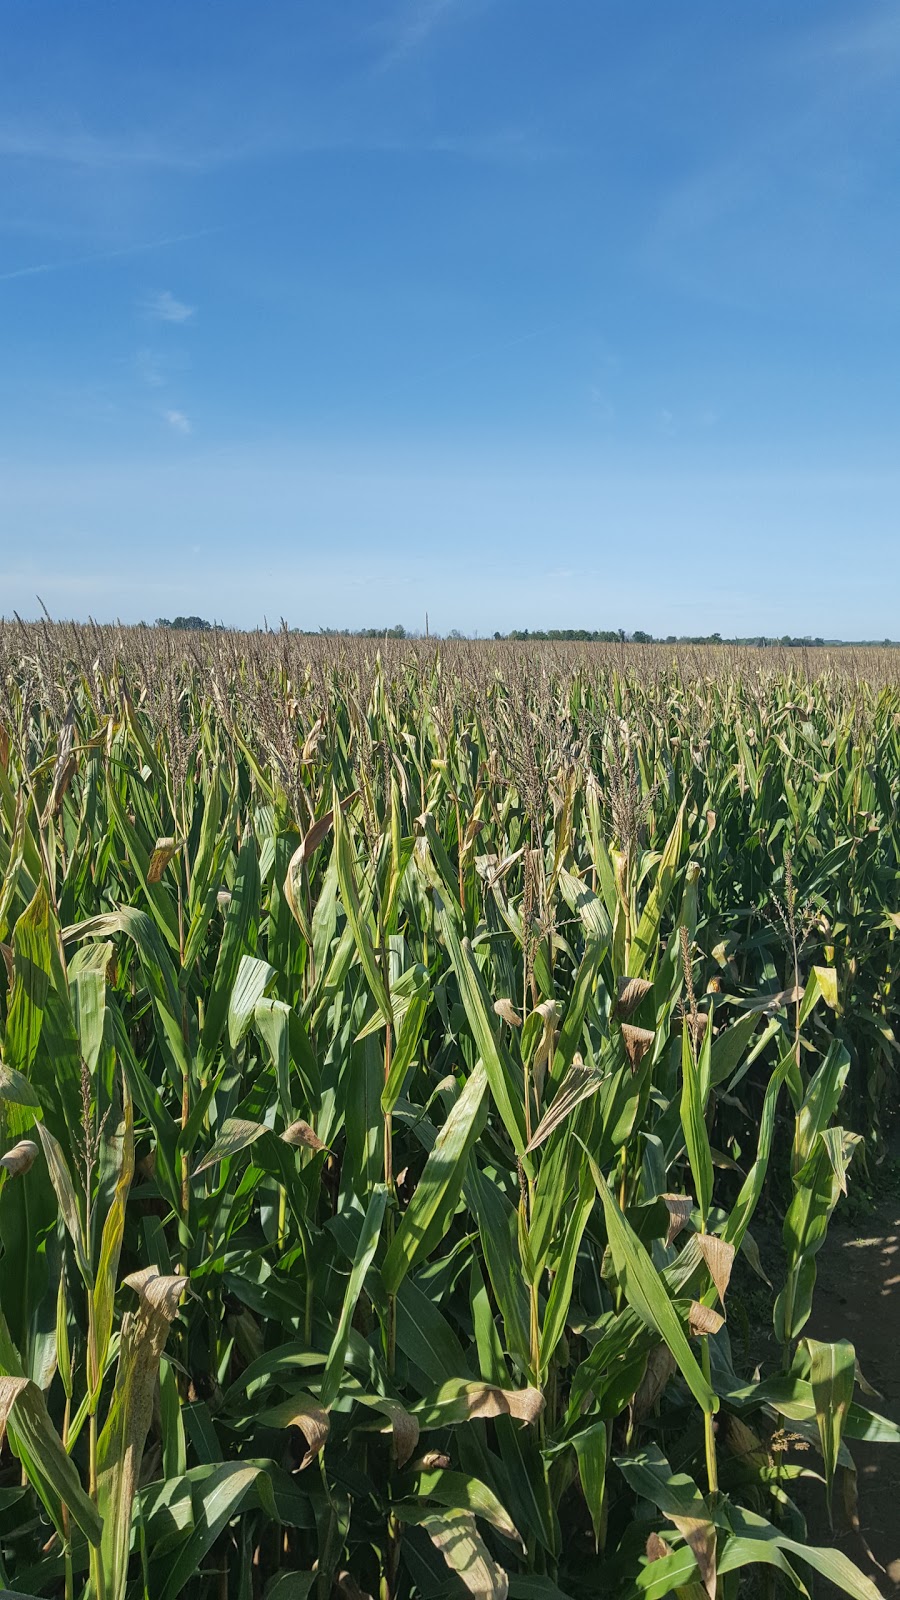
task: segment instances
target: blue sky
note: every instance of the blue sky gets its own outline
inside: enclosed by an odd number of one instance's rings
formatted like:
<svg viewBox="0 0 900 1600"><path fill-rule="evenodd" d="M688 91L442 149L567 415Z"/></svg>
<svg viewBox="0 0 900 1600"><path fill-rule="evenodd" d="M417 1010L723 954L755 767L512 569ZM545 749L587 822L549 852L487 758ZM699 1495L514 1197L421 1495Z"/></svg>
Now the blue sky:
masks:
<svg viewBox="0 0 900 1600"><path fill-rule="evenodd" d="M191 611L237 624L392 625L473 631L543 626L900 636L900 7L892 0L469 0L276 0L134 6L82 0L7 0L0 84L0 613L35 615L38 593L53 614L134 620Z"/></svg>

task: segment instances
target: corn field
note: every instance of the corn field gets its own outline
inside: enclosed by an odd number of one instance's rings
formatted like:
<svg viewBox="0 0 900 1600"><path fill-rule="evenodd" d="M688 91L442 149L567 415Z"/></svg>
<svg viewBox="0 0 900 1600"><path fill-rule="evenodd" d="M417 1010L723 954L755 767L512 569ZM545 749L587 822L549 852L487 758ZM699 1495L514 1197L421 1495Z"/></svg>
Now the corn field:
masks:
<svg viewBox="0 0 900 1600"><path fill-rule="evenodd" d="M410 642L47 625L0 624L0 1590L96 1600L330 1600L492 1597L496 1600L662 1600L800 1591L822 1576L862 1600L878 1591L843 1553L809 1543L796 1494L806 1478L828 1505L852 1493L854 1440L900 1444L899 1428L877 1414L851 1344L808 1337L818 1250L848 1184L873 1181L896 1085L900 837L900 684L896 655ZM741 1365L740 1306L748 1284L771 1318L770 1355L756 1371ZM762 1252L753 1226L766 1216L777 1245Z"/></svg>

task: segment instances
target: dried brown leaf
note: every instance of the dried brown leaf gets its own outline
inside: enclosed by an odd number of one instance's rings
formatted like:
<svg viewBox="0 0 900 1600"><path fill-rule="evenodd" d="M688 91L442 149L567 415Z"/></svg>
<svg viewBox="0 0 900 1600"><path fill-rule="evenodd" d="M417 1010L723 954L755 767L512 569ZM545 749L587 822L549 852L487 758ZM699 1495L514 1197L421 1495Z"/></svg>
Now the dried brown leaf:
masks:
<svg viewBox="0 0 900 1600"><path fill-rule="evenodd" d="M486 1419L507 1415L532 1424L543 1410L545 1401L541 1390L531 1386L518 1390L507 1389L484 1383L467 1382L459 1385L455 1398L454 1409L458 1408L462 1415L470 1419Z"/></svg>
<svg viewBox="0 0 900 1600"><path fill-rule="evenodd" d="M644 999L653 990L653 985L647 980L634 977L619 977L617 985L617 997L613 1014L618 1018L627 1020L641 1004Z"/></svg>
<svg viewBox="0 0 900 1600"><path fill-rule="evenodd" d="M418 1420L397 1400L391 1397L377 1396L359 1397L362 1404L381 1413L388 1421L392 1435L394 1454L398 1468L404 1467L417 1447L420 1435L420 1426Z"/></svg>
<svg viewBox="0 0 900 1600"><path fill-rule="evenodd" d="M104 1519L104 1561L107 1571L107 1591L112 1594L123 1593L127 1569L133 1500L138 1486L145 1443L152 1419L153 1401L161 1356L181 1298L190 1286L184 1276L160 1275L155 1267L146 1267L126 1277L122 1282L138 1294L138 1310L123 1317L117 1372L110 1407L98 1444L98 1507Z"/></svg>
<svg viewBox="0 0 900 1600"><path fill-rule="evenodd" d="M652 1531L648 1536L645 1547L648 1560L654 1562L663 1559L672 1553L671 1547L666 1542L656 1531Z"/></svg>
<svg viewBox="0 0 900 1600"><path fill-rule="evenodd" d="M8 1420L13 1407L20 1394L28 1387L29 1380L25 1377L9 1376L2 1376L0 1380L0 1448L4 1441Z"/></svg>
<svg viewBox="0 0 900 1600"><path fill-rule="evenodd" d="M710 1600L716 1600L716 1534L714 1526L708 1518L673 1515L669 1514L669 1519L683 1535L697 1562L702 1581Z"/></svg>
<svg viewBox="0 0 900 1600"><path fill-rule="evenodd" d="M669 1220L665 1243L669 1246L687 1224L693 1209L693 1200L691 1196L666 1193L660 1197L665 1204L669 1215Z"/></svg>
<svg viewBox="0 0 900 1600"><path fill-rule="evenodd" d="M421 1525L443 1557L451 1571L456 1573L468 1592L478 1600L507 1600L509 1585L508 1575L495 1561L480 1536L473 1514L466 1510L454 1509L429 1514L421 1520Z"/></svg>
<svg viewBox="0 0 900 1600"><path fill-rule="evenodd" d="M306 737L301 752L301 762L306 763L310 762L315 754L324 725L324 715L319 715Z"/></svg>
<svg viewBox="0 0 900 1600"><path fill-rule="evenodd" d="M735 1250L733 1245L714 1235L701 1234L697 1236L698 1247L705 1260L716 1288L720 1301L724 1305L733 1265Z"/></svg>
<svg viewBox="0 0 900 1600"><path fill-rule="evenodd" d="M644 1373L632 1402L632 1413L634 1421L640 1421L651 1413L656 1403L664 1391L676 1368L677 1362L666 1344L662 1343L652 1349L648 1358Z"/></svg>
<svg viewBox="0 0 900 1600"><path fill-rule="evenodd" d="M516 1011L511 1001L505 997L494 1002L493 1011L511 1027L518 1028L522 1027L522 1018Z"/></svg>
<svg viewBox="0 0 900 1600"><path fill-rule="evenodd" d="M324 839L333 825L334 812L332 808L315 822L306 833L292 856L288 865L284 886L285 896L293 916L303 930L305 927L305 917L297 896L296 880L301 868ZM355 790L341 802L341 811L345 810L359 795L359 791Z"/></svg>
<svg viewBox="0 0 900 1600"><path fill-rule="evenodd" d="M753 1430L737 1415L729 1412L723 1418L724 1425L723 1432L725 1445L729 1452L757 1469L765 1467L769 1464L769 1454L764 1444Z"/></svg>
<svg viewBox="0 0 900 1600"><path fill-rule="evenodd" d="M297 1427L304 1436L308 1447L307 1452L300 1464L300 1471L308 1467L324 1446L329 1432L329 1420L325 1410L318 1401L308 1394L301 1392L289 1397L261 1414L260 1421L282 1428Z"/></svg>
<svg viewBox="0 0 900 1600"><path fill-rule="evenodd" d="M692 1301L688 1315L688 1323L690 1331L694 1336L703 1336L717 1333L724 1325L725 1320L716 1310L705 1306L696 1301Z"/></svg>
<svg viewBox="0 0 900 1600"><path fill-rule="evenodd" d="M18 1176L27 1172L35 1161L38 1151L38 1146L32 1140L22 1139L0 1158L0 1170L4 1170L12 1176Z"/></svg>
<svg viewBox="0 0 900 1600"><path fill-rule="evenodd" d="M739 1002L741 1009L762 1014L772 1014L803 998L804 990L801 986L794 986L776 993L762 996L753 1000Z"/></svg>
<svg viewBox="0 0 900 1600"><path fill-rule="evenodd" d="M147 875L147 881L151 884L157 883L161 880L166 867L177 854L181 848L181 843L174 838L158 838L150 859Z"/></svg>
<svg viewBox="0 0 900 1600"><path fill-rule="evenodd" d="M621 1026L621 1033L632 1071L636 1071L644 1057L651 1048L654 1040L654 1032L624 1023Z"/></svg>
<svg viewBox="0 0 900 1600"><path fill-rule="evenodd" d="M308 1122L301 1119L292 1123L280 1136L281 1140L292 1147L305 1147L315 1151L320 1151L329 1149L318 1136Z"/></svg>

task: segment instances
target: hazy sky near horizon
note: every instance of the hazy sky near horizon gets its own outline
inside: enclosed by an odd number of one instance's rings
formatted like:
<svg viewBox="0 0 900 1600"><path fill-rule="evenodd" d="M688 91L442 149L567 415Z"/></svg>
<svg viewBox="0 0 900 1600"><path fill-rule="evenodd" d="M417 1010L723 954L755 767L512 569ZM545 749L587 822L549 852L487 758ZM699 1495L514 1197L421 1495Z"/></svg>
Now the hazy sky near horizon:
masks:
<svg viewBox="0 0 900 1600"><path fill-rule="evenodd" d="M467 631L556 626L865 637L900 636L900 7L895 0L554 0L281 0L151 4L7 0L0 80L0 614L35 615L38 594L54 615L136 620L192 612L240 625L405 626Z"/></svg>

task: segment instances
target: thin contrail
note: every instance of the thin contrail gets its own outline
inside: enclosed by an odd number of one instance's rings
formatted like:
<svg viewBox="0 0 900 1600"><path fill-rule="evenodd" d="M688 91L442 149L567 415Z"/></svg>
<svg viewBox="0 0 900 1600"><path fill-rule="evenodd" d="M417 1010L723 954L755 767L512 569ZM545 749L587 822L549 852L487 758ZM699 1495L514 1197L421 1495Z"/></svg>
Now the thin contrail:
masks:
<svg viewBox="0 0 900 1600"><path fill-rule="evenodd" d="M0 274L0 283L27 277L51 273L95 262L111 260L198 239L224 230L218 227L204 229L173 236L165 237L111 250L98 252L54 262L47 262L31 265Z"/></svg>

